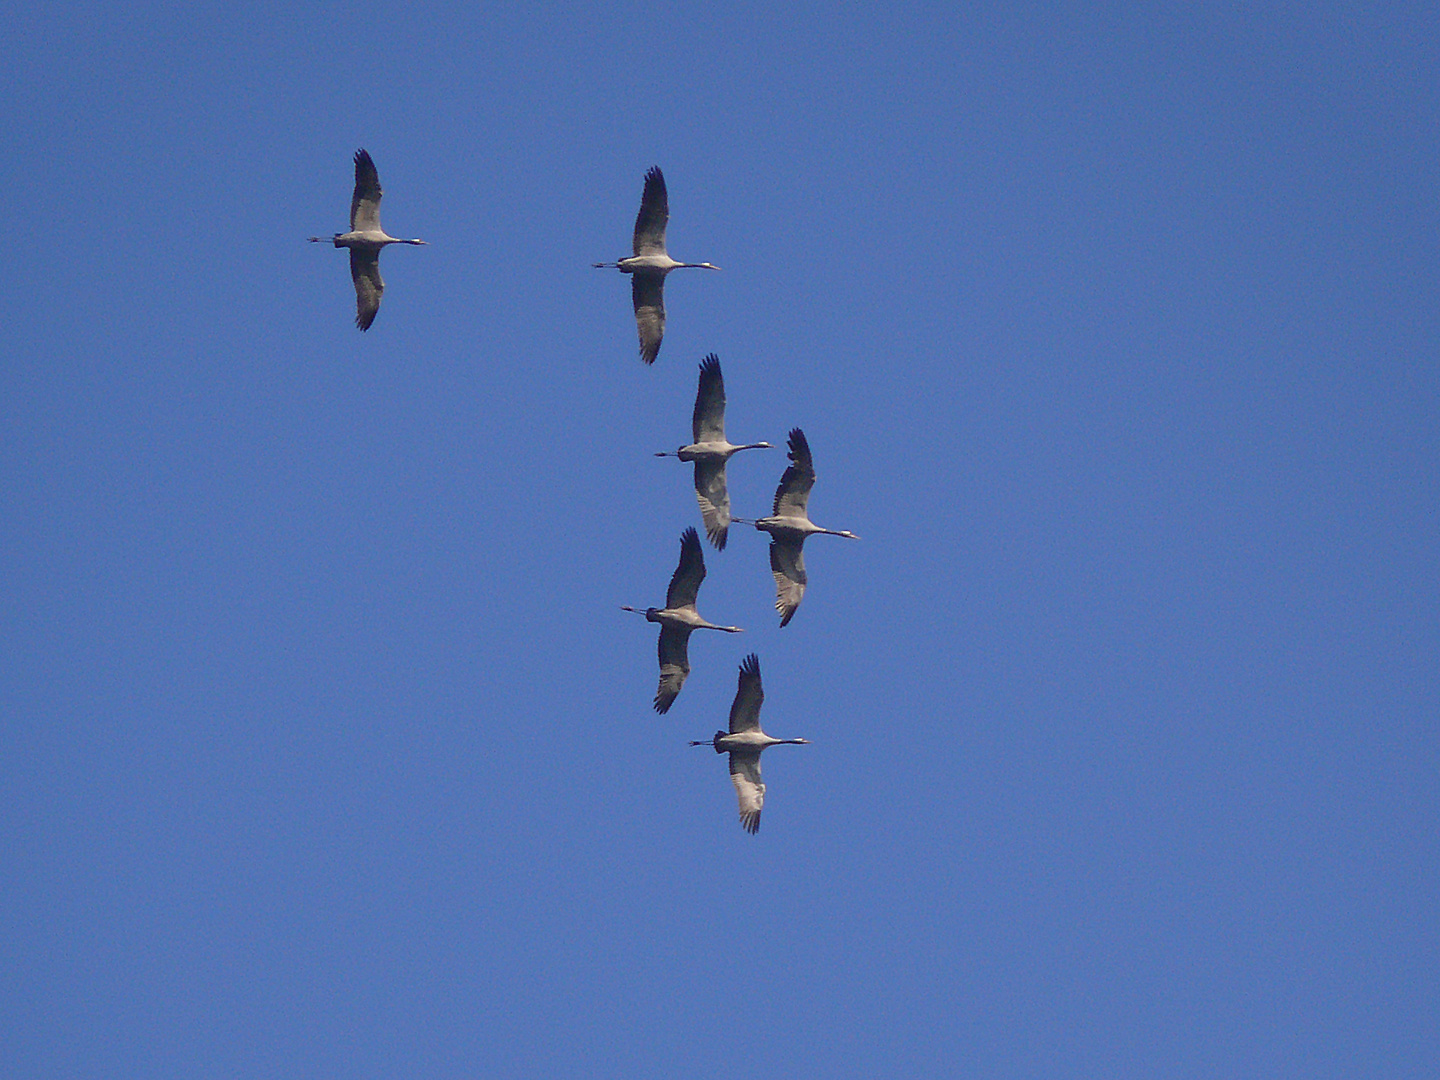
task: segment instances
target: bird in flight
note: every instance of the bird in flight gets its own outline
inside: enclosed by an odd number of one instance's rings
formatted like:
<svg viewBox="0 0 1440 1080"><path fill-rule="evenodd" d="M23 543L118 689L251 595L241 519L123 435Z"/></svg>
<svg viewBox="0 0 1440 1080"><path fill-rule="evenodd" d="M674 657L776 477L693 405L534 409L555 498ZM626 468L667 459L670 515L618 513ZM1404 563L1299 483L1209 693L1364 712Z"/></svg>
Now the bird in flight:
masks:
<svg viewBox="0 0 1440 1080"><path fill-rule="evenodd" d="M688 639L695 629L710 629L733 633L742 632L742 628L710 623L699 615L695 605L699 588L706 575L702 548L696 531L692 526L682 535L680 558L667 592L666 607L662 609L622 606L623 610L644 614L648 621L661 624L658 651L660 671L658 688L653 704L654 709L662 714L668 711L679 693L690 670L688 659Z"/></svg>
<svg viewBox="0 0 1440 1080"><path fill-rule="evenodd" d="M308 237L309 242L332 242L336 248L349 248L351 272L356 292L357 306L356 324L362 332L368 330L376 317L384 287L378 264L380 249L389 244L425 245L426 241L418 239L399 239L386 234L380 224L379 207L383 193L375 166L368 152L362 148L354 154L355 183L350 212L350 231L328 237Z"/></svg>
<svg viewBox="0 0 1440 1080"><path fill-rule="evenodd" d="M781 627L788 624L802 600L807 582L802 549L806 538L816 533L859 539L853 532L826 529L815 525L808 518L808 497L816 479L810 449L803 431L797 427L790 431L788 439L790 464L781 478L774 499L772 516L756 520L733 518L734 522L754 525L759 530L771 533L770 561L777 588L776 610L781 613Z"/></svg>
<svg viewBox="0 0 1440 1080"><path fill-rule="evenodd" d="M776 739L764 733L760 727L759 716L764 697L758 658L753 652L741 664L737 690L730 712L728 732L718 730L712 740L691 741L690 746L709 745L718 753L729 753L729 771L737 794L740 822L746 831L753 834L758 831L766 787L761 778L760 755L767 747L784 744L809 745L809 739Z"/></svg>
<svg viewBox="0 0 1440 1080"><path fill-rule="evenodd" d="M716 270L721 269L709 263L684 263L675 261L666 252L665 234L669 216L666 184L660 168L656 165L646 173L641 205L636 221L633 240L633 256L610 262L593 263L595 268L616 268L632 277L632 296L640 343L640 354L645 363L652 365L658 354L665 328L665 314L663 291L666 275L676 268L702 268Z"/></svg>
<svg viewBox="0 0 1440 1080"><path fill-rule="evenodd" d="M694 461L694 485L707 537L718 551L725 548L731 517L725 467L730 457L740 451L755 448L772 448L768 442L738 445L730 444L725 436L724 421L726 402L724 383L718 358L713 352L701 362L698 388L692 419L693 443L674 452L657 452L656 457L676 456L680 461Z"/></svg>

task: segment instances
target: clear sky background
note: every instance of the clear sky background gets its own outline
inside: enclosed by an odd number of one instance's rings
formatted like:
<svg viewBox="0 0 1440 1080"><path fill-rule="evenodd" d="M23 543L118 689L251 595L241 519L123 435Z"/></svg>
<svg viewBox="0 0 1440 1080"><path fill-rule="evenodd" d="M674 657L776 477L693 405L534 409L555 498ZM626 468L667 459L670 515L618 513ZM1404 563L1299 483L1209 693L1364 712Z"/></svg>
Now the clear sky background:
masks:
<svg viewBox="0 0 1440 1080"><path fill-rule="evenodd" d="M1440 619L1437 77L1440 27L1433 5L531 5L527 13L362 3L305 5L37 5L5 14L0 413L0 1074L15 1078L794 1077L1430 1078L1440 1074ZM618 606L661 604L683 528L699 522L687 466L650 456L687 442L698 360L713 350L725 365L733 440L776 442L801 425L816 454L815 520L864 538L809 542L810 591L790 627L778 629L764 536L737 526L700 594L700 611L747 633L695 637L690 680L668 716L653 714L655 630ZM725 268L671 276L668 336L654 368L639 363L627 278L588 265L627 254L644 171L655 163L670 181L672 255ZM723 758L685 745L724 724L742 656L762 659L767 731L814 742L766 754L767 803L759 836L742 833ZM345 254L303 240L345 229L356 147L378 163L388 230L432 245L385 252L387 294L373 330L357 332ZM773 449L731 463L736 513L766 512L785 460Z"/></svg>

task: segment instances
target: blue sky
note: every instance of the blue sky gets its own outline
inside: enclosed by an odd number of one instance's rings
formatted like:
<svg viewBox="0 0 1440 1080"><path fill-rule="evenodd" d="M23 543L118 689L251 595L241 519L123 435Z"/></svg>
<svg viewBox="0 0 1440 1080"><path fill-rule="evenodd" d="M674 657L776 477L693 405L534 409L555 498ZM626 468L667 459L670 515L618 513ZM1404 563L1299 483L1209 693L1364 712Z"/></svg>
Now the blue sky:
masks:
<svg viewBox="0 0 1440 1080"><path fill-rule="evenodd" d="M41 7L5 15L7 257L0 273L0 520L5 602L0 612L0 1072L14 1077L1259 1077L1433 1077L1438 1067L1437 619L1437 83L1440 19L1424 5L536 6L527 14L357 5ZM709 564L700 610L747 633L694 639L692 675L668 716L653 714L655 631L618 607L659 603L695 506L686 467L650 456L686 442L698 360L713 350L725 365L731 439L775 442L800 425L816 454L815 520L864 539L810 541L810 591L790 627L778 629L763 535L737 528ZM626 255L644 171L655 163L670 181L672 255L725 268L671 277L666 342L653 369L639 363L626 279L588 264ZM814 744L769 751L764 827L745 836L721 759L685 745L724 724L742 656L762 657L767 731ZM389 231L431 242L385 253L386 298L372 331L357 333L344 255L303 240L343 229L357 146L376 158ZM764 512L785 461L776 449L743 454L730 467L736 513Z"/></svg>

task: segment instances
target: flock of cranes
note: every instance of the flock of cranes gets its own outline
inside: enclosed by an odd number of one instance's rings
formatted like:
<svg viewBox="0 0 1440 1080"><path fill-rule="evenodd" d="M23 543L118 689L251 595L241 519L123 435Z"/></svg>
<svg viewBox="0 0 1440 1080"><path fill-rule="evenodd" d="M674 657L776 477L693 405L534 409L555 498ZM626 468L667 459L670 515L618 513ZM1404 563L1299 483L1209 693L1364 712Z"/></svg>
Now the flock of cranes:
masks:
<svg viewBox="0 0 1440 1080"><path fill-rule="evenodd" d="M732 516L725 471L731 457L743 450L773 448L769 442L730 444L725 433L725 387L718 357L711 353L701 362L690 444L655 455L693 463L695 492L706 536L717 551L724 551L731 523L750 525L770 535L770 563L776 586L781 628L789 624L802 600L807 581L802 549L806 538L816 533L858 539L853 532L821 528L808 519L808 498L816 478L808 440L798 426L788 436L789 463L775 493L771 515L753 520ZM667 255L665 237L669 214L667 188L659 166L647 171L630 257L592 265L630 274L641 358L647 365L656 361L665 330L664 282L671 270L685 268L720 269L710 263L681 263ZM698 614L696 602L706 571L700 535L692 526L682 535L679 561L669 584L664 608L623 607L659 625L659 682L653 706L662 715L672 707L691 669L688 656L689 637L697 628L738 634L743 628L712 623ZM718 731L712 739L689 744L712 746L717 753L727 753L742 826L750 834L758 831L765 792L759 756L769 745L808 745L808 739L775 739L760 730L759 713L764 698L758 656L752 653L741 663L736 695L731 706L728 731ZM381 249L390 244L424 245L425 240L391 238L380 225L379 206L383 193L373 160L362 148L354 154L355 177L349 232L307 239L349 249L352 278L356 293L356 325L364 332L375 322L384 288L378 262Z"/></svg>

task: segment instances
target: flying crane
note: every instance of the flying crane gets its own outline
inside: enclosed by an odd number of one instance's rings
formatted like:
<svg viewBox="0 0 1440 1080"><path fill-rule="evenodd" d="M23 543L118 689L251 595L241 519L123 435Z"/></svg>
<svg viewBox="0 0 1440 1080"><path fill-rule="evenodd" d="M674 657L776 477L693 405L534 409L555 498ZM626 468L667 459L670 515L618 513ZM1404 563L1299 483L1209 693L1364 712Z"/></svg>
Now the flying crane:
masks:
<svg viewBox="0 0 1440 1080"><path fill-rule="evenodd" d="M641 359L652 365L658 354L665 328L665 314L663 291L666 275L675 268L721 269L709 263L684 263L675 261L666 253L665 236L669 213L667 191L663 174L656 165L646 173L641 205L636 221L633 240L633 256L610 262L593 263L595 268L616 268L632 277L632 297L639 337Z"/></svg>
<svg viewBox="0 0 1440 1080"><path fill-rule="evenodd" d="M764 733L760 728L759 715L764 698L758 656L752 653L741 664L737 690L730 712L728 732L718 730L712 740L690 742L691 746L710 745L719 753L729 753L729 769L738 800L739 817L743 828L752 835L758 831L766 788L761 778L760 756L767 747L784 744L809 745L809 739L776 739Z"/></svg>
<svg viewBox="0 0 1440 1080"><path fill-rule="evenodd" d="M334 234L331 238L311 236L309 242L333 242L335 248L349 248L351 272L356 292L357 304L356 324L362 332L368 330L376 317L384 287L378 264L380 249L390 244L426 245L424 240L394 238L385 233L379 220L379 206L383 193L375 166L368 152L362 148L354 154L355 183L350 212L350 232Z"/></svg>
<svg viewBox="0 0 1440 1080"><path fill-rule="evenodd" d="M706 575L702 548L696 531L692 526L682 535L680 559L668 587L665 609L622 606L623 610L643 614L648 621L661 624L658 651L660 671L658 688L653 704L654 710L663 714L669 710L691 669L688 660L688 639L695 629L709 629L733 633L742 632L742 628L710 623L699 615L695 605L699 588Z"/></svg>
<svg viewBox="0 0 1440 1080"><path fill-rule="evenodd" d="M807 582L802 550L806 537L816 534L834 535L852 539L860 539L853 532L826 529L815 525L808 518L808 497L816 478L808 442L802 430L797 427L789 432L788 455L791 461L780 481L774 499L772 516L756 520L733 518L734 522L754 525L759 530L771 533L770 562L777 589L776 609L781 613L781 627L787 625L802 600Z"/></svg>
<svg viewBox="0 0 1440 1080"><path fill-rule="evenodd" d="M657 457L674 456L680 460L694 462L694 486L707 536L718 551L725 548L731 517L725 467L730 457L740 451L755 448L772 448L768 442L737 445L729 443L725 435L724 424L726 401L724 384L718 357L712 353L701 362L698 388L692 418L693 443L674 452L656 452Z"/></svg>

